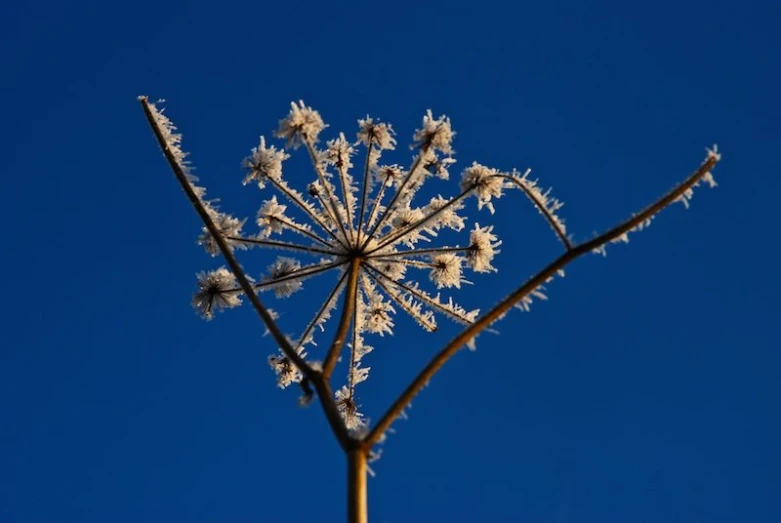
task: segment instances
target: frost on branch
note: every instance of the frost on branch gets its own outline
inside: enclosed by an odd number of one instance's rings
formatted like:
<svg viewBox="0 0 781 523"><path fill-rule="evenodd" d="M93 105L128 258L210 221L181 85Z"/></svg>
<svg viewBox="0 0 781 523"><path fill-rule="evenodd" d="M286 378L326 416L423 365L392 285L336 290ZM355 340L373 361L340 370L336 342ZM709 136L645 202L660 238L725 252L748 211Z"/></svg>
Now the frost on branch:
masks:
<svg viewBox="0 0 781 523"><path fill-rule="evenodd" d="M682 203L687 210L694 195L694 189L700 186L704 183L710 188L716 188L717 184L713 176L711 171L706 171L681 193L674 201ZM628 243L630 234L641 231L648 228L657 214L663 210L664 206L656 209L656 214L649 215L621 234L608 243ZM705 161L702 165L702 168L709 164L705 162L718 162L721 158L717 145L715 145L711 148L706 148L707 156ZM593 249L594 253L606 256L607 252L606 248L608 244L603 244Z"/></svg>
<svg viewBox="0 0 781 523"><path fill-rule="evenodd" d="M549 222L554 231L565 239L566 237L566 227L563 219L556 213L565 205L561 201L551 196L551 188L544 191L538 186L538 181L529 179L530 170L528 170L522 175L515 171L509 177L510 183L521 189L533 203L538 210Z"/></svg>
<svg viewBox="0 0 781 523"><path fill-rule="evenodd" d="M687 210L690 206L690 202L694 193L694 188L698 187L701 183L705 183L711 188L715 188L717 184L711 172L709 171L704 174L704 176L685 191L678 199L684 206ZM721 155L718 151L718 148L715 144L712 148L706 148L708 159L712 158L719 162Z"/></svg>
<svg viewBox="0 0 781 523"><path fill-rule="evenodd" d="M283 251L285 256L266 258L267 269L260 281L250 283L255 292L270 291L278 298L287 298L303 289L304 280L315 277L332 278L322 296L306 298L304 306L313 309L296 341L289 343L303 359L305 350L322 350L314 341L332 316L343 316L338 330L345 335L332 346L349 347L349 355L336 351L345 371L344 386L336 387L334 402L347 428L357 435L368 429L356 398L356 388L368 378L370 369L363 360L372 350L369 337L392 335L397 325L396 314L408 314L424 331L436 331L438 317L476 328L481 324L477 311L464 308L443 292L461 288L473 274L496 272L493 262L502 243L492 225L469 224L464 212L466 200L474 196L479 211L485 207L493 214L496 202L512 188L522 191L553 228L570 254L573 250L563 219L558 214L563 204L525 173L503 171L474 162L463 170L457 187L452 182L419 198L425 184L447 182L455 163L452 143L455 135L449 118L426 111L420 128L413 133L412 159L380 163L380 157L396 149L396 135L391 125L368 117L358 120L357 141L351 144L342 132L320 144L320 136L327 127L319 113L302 102L294 103L274 134L295 150L302 144L312 167L312 178L295 189L282 172L290 155L281 147L267 143L263 137L242 164L246 170L243 182L261 190L254 234L242 232L248 221L220 211L196 182L181 146L181 136L163 111L144 100L148 115L167 158L196 199L195 203L206 225L198 240L210 254L234 254L233 249L253 247ZM192 301L197 312L208 320L218 311L240 305L242 293L233 274L225 268L198 274L198 289ZM280 388L301 382L305 398L311 398L311 387L287 355L279 354L268 357ZM606 241L627 242L631 233L647 228L654 216L644 214ZM695 187L702 183L715 186L711 172L706 172L674 196L688 208ZM528 312L533 301L548 299L540 284L516 300L515 307ZM330 353L314 356L327 362L311 368L320 373L336 364ZM464 235L449 245L440 240L443 233ZM720 157L716 148L708 151L708 168ZM350 314L333 314L340 302ZM473 346L478 331L469 337L468 345ZM299 258L305 255L316 260L303 263ZM604 253L604 244L593 249Z"/></svg>

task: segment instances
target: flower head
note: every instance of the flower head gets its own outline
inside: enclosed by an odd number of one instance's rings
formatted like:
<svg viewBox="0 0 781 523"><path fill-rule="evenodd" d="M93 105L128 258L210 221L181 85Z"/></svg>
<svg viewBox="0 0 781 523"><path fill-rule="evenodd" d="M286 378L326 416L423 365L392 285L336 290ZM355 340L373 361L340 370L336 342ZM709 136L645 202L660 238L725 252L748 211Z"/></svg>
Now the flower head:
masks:
<svg viewBox="0 0 781 523"><path fill-rule="evenodd" d="M453 152L451 145L452 140L455 134L452 130L450 120L445 115L435 119L430 109L429 109L423 119L423 127L415 132L414 139L417 146L422 147L435 149L447 154L452 154Z"/></svg>
<svg viewBox="0 0 781 523"><path fill-rule="evenodd" d="M273 146L267 147L265 143L265 138L261 135L259 145L255 148L253 148L250 156L244 159L243 166L249 170L243 181L245 185L249 183L253 180L257 182L260 188L264 188L267 180L269 179L277 181L281 178L282 172L282 162L291 157L282 150L278 150Z"/></svg>
<svg viewBox="0 0 781 523"><path fill-rule="evenodd" d="M318 112L307 106L301 100L297 106L295 102L291 102L291 110L287 117L280 120L278 129L275 133L276 137L287 140L287 146L295 148L308 140L313 143L317 142L318 136L326 126Z"/></svg>
<svg viewBox="0 0 781 523"><path fill-rule="evenodd" d="M192 305L201 316L208 320L213 319L215 311L236 307L241 304L240 296L241 292L238 288L235 276L227 268L222 267L216 270L208 272L202 272L198 274L198 290L192 298Z"/></svg>
<svg viewBox="0 0 781 523"><path fill-rule="evenodd" d="M302 377L301 373L297 367L284 355L272 355L268 357L268 363L277 376L277 386L284 389L293 383L297 383L301 381Z"/></svg>
<svg viewBox="0 0 781 523"><path fill-rule="evenodd" d="M501 241L492 232L494 226L481 227L476 223L474 228L470 234L470 246L466 254L466 261L468 266L472 268L475 272L496 272L496 269L490 264L497 253L501 252L496 248L501 245Z"/></svg>
<svg viewBox="0 0 781 523"><path fill-rule="evenodd" d="M357 136L358 141L368 147L373 146L382 150L390 150L394 149L396 144L395 135L391 125L384 123L376 122L368 116L364 119L358 119L359 129Z"/></svg>
<svg viewBox="0 0 781 523"><path fill-rule="evenodd" d="M462 268L463 258L453 253L442 253L431 257L431 271L429 277L431 281L435 283L438 289L445 287L453 287L460 288L462 281Z"/></svg>
<svg viewBox="0 0 781 523"><path fill-rule="evenodd" d="M275 136L286 141L289 147L305 146L316 177L300 192L287 183L282 167L290 154L261 139L243 163L248 171L243 183L255 182L260 189L275 192L263 200L256 218L258 233L246 236L242 231L245 221L218 211L210 202L202 201L217 229L220 239L206 232L198 239L211 254L218 253L223 242L233 248L255 247L286 252L270 264L261 280L250 282L256 292L272 291L277 298L287 298L303 288L303 280L334 272L338 277L331 291L314 305L314 315L292 345L300 352L304 346L316 347L316 339L342 298L352 302L354 311L346 326L350 333L343 339L350 352L346 386L337 391L336 401L348 427L357 431L365 425L354 396L355 387L366 379L370 368L360 362L372 349L365 336L393 334L398 313L407 314L426 331L437 330L437 315L465 325L474 322L478 312L458 306L451 297L427 291L420 282L441 289L458 289L465 282L464 271L489 272L497 270L491 264L500 244L491 227L474 226L467 245L444 245L436 240L444 230L459 232L465 228L464 199L473 193L481 206L492 208L492 202L502 194L503 182L496 175L499 171L475 163L465 171L461 181L461 193L451 197L428 195L422 204L415 200L425 183L433 179L447 180L453 162L452 141L454 134L447 116L434 117L430 110L423 117L423 126L413 134L418 149L409 168L394 164L379 165L378 160L382 152L396 149L394 128L369 117L358 121L357 143L349 143L342 132L319 148L318 140L326 125L317 111L300 102L291 104L290 113L281 120ZM238 306L242 293L230 271L223 268L199 275L199 289L192 302L200 314L210 319L216 310ZM268 360L282 389L303 379L301 373L287 356L274 354ZM174 147L181 142L169 120L161 120ZM345 292L350 271L357 271L351 293ZM358 172L354 171L359 148L366 154ZM205 190L192 186L198 198L204 198Z"/></svg>
<svg viewBox="0 0 781 523"><path fill-rule="evenodd" d="M471 190L478 200L478 209L482 209L485 205L493 215L495 210L491 200L494 198L500 198L505 184L504 179L499 176L499 171L474 162L469 168L465 169L462 176L461 187L462 191Z"/></svg>
<svg viewBox="0 0 781 523"><path fill-rule="evenodd" d="M284 257L278 257L276 261L268 267L268 276L264 279L269 284L268 287L274 289L275 295L279 298L284 297L288 297L302 288L302 282L298 279L294 277L296 272L301 268L300 262L294 258Z"/></svg>
<svg viewBox="0 0 781 523"><path fill-rule="evenodd" d="M346 427L350 430L357 430L363 427L365 423L363 416L358 410L359 407L356 402L352 391L346 385L335 393L336 406L343 418Z"/></svg>

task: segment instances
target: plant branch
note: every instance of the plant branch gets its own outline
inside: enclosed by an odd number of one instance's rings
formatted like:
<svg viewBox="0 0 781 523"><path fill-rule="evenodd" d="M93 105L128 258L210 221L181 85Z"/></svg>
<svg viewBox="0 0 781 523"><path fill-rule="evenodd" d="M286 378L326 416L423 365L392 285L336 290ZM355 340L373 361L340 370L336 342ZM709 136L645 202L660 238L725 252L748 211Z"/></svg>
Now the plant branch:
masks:
<svg viewBox="0 0 781 523"><path fill-rule="evenodd" d="M288 281L306 277L310 277L327 271L345 264L345 261L340 261L321 264L314 264L305 266L282 276L257 283L252 284L253 289L264 290L268 288L273 288L281 283Z"/></svg>
<svg viewBox="0 0 781 523"><path fill-rule="evenodd" d="M410 286L402 282L396 282L385 273L369 264L365 264L369 271L375 273L391 285L403 292L412 296L456 322L465 325L473 324L475 320L471 320L464 314L459 314L454 310L450 309L442 303L420 290Z"/></svg>
<svg viewBox="0 0 781 523"><path fill-rule="evenodd" d="M307 202L296 192L291 191L286 185L277 181L270 177L268 181L290 201L292 202L316 223L332 238L344 247L347 247L341 239L330 230L326 223L322 221L315 211L313 204L311 210L307 206Z"/></svg>
<svg viewBox="0 0 781 523"><path fill-rule="evenodd" d="M437 327L435 322L427 318L425 314L414 309L414 305L408 304L405 302L401 295L401 291L394 292L393 288L388 287L378 276L368 269L366 273L386 294L390 299L409 315L415 319L421 327L430 332L435 332Z"/></svg>
<svg viewBox="0 0 781 523"><path fill-rule="evenodd" d="M323 366L323 375L326 380L330 379L342 348L347 337L349 326L355 310L355 302L357 285L361 262L361 258L354 258L350 263L348 280L344 300L342 315L337 330Z"/></svg>
<svg viewBox="0 0 781 523"><path fill-rule="evenodd" d="M521 190L522 190L548 222L553 229L560 240L567 250L571 250L573 246L562 227L561 222L554 217L550 211L537 197L532 190L514 177L504 174L500 174L495 176L505 179L514 184Z"/></svg>
<svg viewBox="0 0 781 523"><path fill-rule="evenodd" d="M317 157L313 142L308 136L303 141L308 152L314 168L319 180L326 195L327 203L330 203L330 210L328 205L324 203L323 205L327 213L331 214L334 221L341 231L345 241L349 242L347 233L342 222L341 217L338 211L335 198L331 191L323 169L321 164Z"/></svg>
<svg viewBox="0 0 781 523"><path fill-rule="evenodd" d="M359 216L356 228L357 234L356 243L360 242L360 232L362 231L364 214L366 205L371 161L371 157L373 146L373 130L369 136L369 142L366 146L367 148L367 152L364 167L361 195Z"/></svg>
<svg viewBox="0 0 781 523"><path fill-rule="evenodd" d="M589 241L580 244L572 248L553 261L474 323L466 328L441 350L414 379L390 407L371 431L363 440L365 447L369 448L376 443L410 403L413 398L430 380L434 375L461 347L494 322L502 317L509 309L575 259L600 247L622 236L655 215L667 206L681 197L709 173L718 161L718 156L711 154L694 173L671 191L641 212L617 226Z"/></svg>
<svg viewBox="0 0 781 523"><path fill-rule="evenodd" d="M301 225L296 223L290 219L274 216L262 215L267 219L275 221L281 224L285 228L294 232L312 239L324 246L330 248L333 246L307 228Z"/></svg>
<svg viewBox="0 0 781 523"><path fill-rule="evenodd" d="M400 231L391 234L386 238L380 238L378 241L379 245L366 254L369 255L383 248L396 242L407 234L411 233L421 227L441 213L457 203L473 191L473 187L463 191L457 196L449 200L446 204L420 219L414 223L405 227Z"/></svg>
<svg viewBox="0 0 781 523"><path fill-rule="evenodd" d="M309 336L316 326L322 322L322 318L331 309L330 305L337 295L341 293L342 287L346 278L347 278L348 273L346 270L321 306L317 313L307 326L299 339L297 346L297 348L303 346Z"/></svg>
<svg viewBox="0 0 781 523"><path fill-rule="evenodd" d="M256 245L287 250L295 250L329 255L334 256L339 254L334 251L322 249L317 247L304 246L292 243L280 241L241 237L227 236L226 239L236 242Z"/></svg>
<svg viewBox="0 0 781 523"><path fill-rule="evenodd" d="M377 194L372 204L372 208L370 213L366 221L366 227L364 231L368 230L371 226L371 225L377 217L381 203L383 197L386 190L386 186L385 182L381 182Z"/></svg>
<svg viewBox="0 0 781 523"><path fill-rule="evenodd" d="M421 148L412 165L409 171L400 185L394 194L385 211L377 222L372 228L360 249L364 249L372 237L392 213L397 202L409 181L420 166L424 158L428 153L430 145L424 144Z"/></svg>
<svg viewBox="0 0 781 523"><path fill-rule="evenodd" d="M370 257L373 260L383 260L386 258L409 256L421 256L429 254L434 254L454 252L465 252L469 250L469 247L442 247L440 248L433 248L415 249L388 253L376 254Z"/></svg>
<svg viewBox="0 0 781 523"><path fill-rule="evenodd" d="M284 354L302 373L306 377L311 379L315 374L313 370L294 349L279 328L269 312L262 304L228 244L210 215L203 201L199 198L190 182L184 169L174 154L158 124L152 109L146 97L141 97L140 101L147 119L161 148L183 190L213 238L245 294L252 305Z"/></svg>

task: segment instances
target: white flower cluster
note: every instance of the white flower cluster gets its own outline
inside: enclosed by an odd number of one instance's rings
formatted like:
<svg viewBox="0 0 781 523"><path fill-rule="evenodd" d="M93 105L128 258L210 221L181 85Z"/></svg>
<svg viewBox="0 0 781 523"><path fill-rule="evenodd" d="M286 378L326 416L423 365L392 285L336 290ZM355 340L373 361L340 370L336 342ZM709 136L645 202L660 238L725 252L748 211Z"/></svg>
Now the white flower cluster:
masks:
<svg viewBox="0 0 781 523"><path fill-rule="evenodd" d="M315 330L324 328L346 287L350 271L357 266L353 297L354 311L347 343L350 353L347 383L336 392L336 403L349 429L360 431L364 424L355 396L355 386L366 379L370 368L361 366L362 358L373 349L363 340L367 334L392 335L397 311L409 314L424 330L436 331L438 315L466 325L476 321L478 310L469 311L437 293L426 292L411 274L417 271L438 290L462 287L467 269L477 273L496 272L492 264L501 243L491 226L472 225L466 244L450 246L432 244L442 230L464 231L467 219L462 214L467 196L475 195L479 208L494 212L494 202L503 196L503 190L523 184L553 212L560 205L523 178L475 163L463 171L458 195L448 198L438 195L418 206L413 202L420 189L429 178L448 179L453 162L453 131L448 117L434 117L430 110L424 115L422 127L413 134L414 155L410 168L380 163L383 153L396 148L394 128L369 116L358 121L357 141L349 142L343 132L320 148L317 140L326 126L319 113L301 102L292 104L288 116L280 121L275 136L284 140L289 148L305 147L316 175L304 194L289 186L283 174L283 164L291 156L262 138L242 164L248 170L243 182L274 193L262 202L256 220L259 230L253 236L241 232L245 222L222 212L204 198L205 190L196 186L194 177L187 178L226 242L233 248L260 247L284 251L252 285L257 292L273 291L277 298L285 298L302 289L305 279L334 270L339 278L293 346L303 355L305 346L314 345ZM242 293L233 275L225 268L198 275L198 289L192 304L203 317L211 319L218 310L239 306ZM148 104L167 145L184 171L189 173L174 126L153 104ZM269 364L277 375L278 386L285 387L302 379L301 374L284 354L269 357ZM218 254L218 245L206 230L198 240L210 254ZM352 172L358 147L366 150L360 174Z"/></svg>

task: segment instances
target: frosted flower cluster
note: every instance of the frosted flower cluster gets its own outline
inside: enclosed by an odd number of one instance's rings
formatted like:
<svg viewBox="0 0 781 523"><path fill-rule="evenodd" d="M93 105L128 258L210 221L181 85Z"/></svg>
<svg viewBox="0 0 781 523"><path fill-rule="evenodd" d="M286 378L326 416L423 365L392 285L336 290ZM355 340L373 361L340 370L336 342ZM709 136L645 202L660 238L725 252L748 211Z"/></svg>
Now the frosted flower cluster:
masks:
<svg viewBox="0 0 781 523"><path fill-rule="evenodd" d="M474 196L479 211L484 208L493 213L495 203L507 189L522 189L553 215L561 205L524 177L474 163L463 171L455 197L436 195L418 203L420 188L430 179L448 180L454 162L452 143L454 135L449 118L427 111L420 127L413 135L413 157L409 167L382 162L383 154L396 148L396 134L390 125L368 116L359 120L355 142L342 133L321 145L320 136L327 126L318 112L301 102L294 103L274 134L291 149L305 148L315 175L303 191L293 188L284 175L284 163L291 157L284 148L270 144L263 136L244 161L244 184L254 184L265 194L255 218L256 232L243 232L246 221L220 211L191 175L174 126L154 104L149 104L160 133L223 237L232 249L262 248L283 251L283 255L270 259L265 270L252 283L256 292L270 292L283 299L303 289L307 279L333 272L337 278L331 291L324 297L301 334L291 341L300 355L314 350L316 332L324 330L347 287L351 270L356 267L353 315L346 344L349 349L349 367L345 385L336 391L335 402L349 429L360 431L365 423L355 396L355 386L367 379L370 368L363 366L363 357L373 349L365 340L366 335L392 335L398 313L409 315L425 331L435 331L440 316L464 325L474 323L479 311L465 309L440 292L460 288L468 273L496 272L492 264L501 244L492 226L468 225L463 212L469 197ZM225 268L198 274L198 289L191 303L199 314L211 320L217 311L240 306L243 293L231 272ZM269 357L269 365L276 374L279 388L302 381L302 375L283 353ZM463 233L464 243L445 246L436 241L444 229ZM198 241L211 255L219 254L215 240L205 228Z"/></svg>

